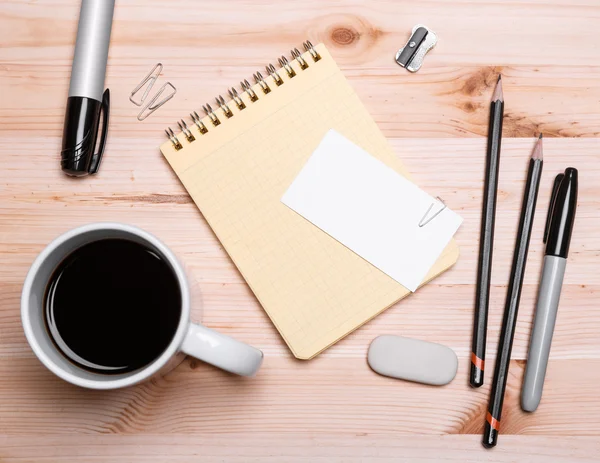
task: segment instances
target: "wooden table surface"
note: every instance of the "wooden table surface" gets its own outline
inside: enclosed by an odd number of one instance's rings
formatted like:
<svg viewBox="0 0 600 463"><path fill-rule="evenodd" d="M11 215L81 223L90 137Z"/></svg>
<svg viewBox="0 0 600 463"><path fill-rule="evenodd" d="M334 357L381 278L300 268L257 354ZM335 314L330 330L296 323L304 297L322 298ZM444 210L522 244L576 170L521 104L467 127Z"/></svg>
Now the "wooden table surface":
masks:
<svg viewBox="0 0 600 463"><path fill-rule="evenodd" d="M99 175L79 180L64 177L59 168L59 149L79 8L78 0L3 1L0 7L0 462L99 462L232 461L236 462L481 461L591 462L600 460L600 264L600 4L598 0L422 1L199 1L117 0L106 82L112 94L109 142ZM306 40L325 43L417 182L465 217L457 236L462 255L454 268L308 363L295 360L158 150L165 128L264 67ZM50 240L69 229L92 221L123 221L151 231L172 248L184 263L204 306L192 312L207 325L260 347L266 355L263 369L255 379L240 379L189 358L163 378L121 391L97 392L74 387L53 376L33 355L21 330L19 301L22 282L33 259ZM545 165L515 339L499 446L488 452L480 444L492 370L488 366L486 387L473 391L467 384L489 99L498 73L503 75L506 104L491 299L487 364L493 366L528 157L538 132L545 133ZM525 414L518 405L543 250L542 231L553 176L569 165L580 169L579 207L542 404L535 414ZM449 386L437 388L386 379L370 371L364 358L371 339L386 332L443 343L455 350L460 360L458 376ZM163 78L178 87L176 97L142 123L136 120L138 109L128 101L129 92L158 61L164 64ZM424 23L438 33L439 42L417 74L407 73L392 60L416 23Z"/></svg>

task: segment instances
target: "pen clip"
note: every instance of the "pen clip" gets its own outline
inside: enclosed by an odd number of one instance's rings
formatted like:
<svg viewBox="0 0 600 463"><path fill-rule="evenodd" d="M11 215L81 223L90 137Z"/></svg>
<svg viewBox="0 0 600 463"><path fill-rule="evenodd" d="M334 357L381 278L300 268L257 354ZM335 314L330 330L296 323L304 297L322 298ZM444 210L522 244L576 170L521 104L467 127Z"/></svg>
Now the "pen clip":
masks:
<svg viewBox="0 0 600 463"><path fill-rule="evenodd" d="M556 197L561 183L564 178L564 174L560 173L555 177L551 195L545 226L544 230L543 243L546 243L548 237L549 231L551 225L554 206L556 201Z"/></svg>
<svg viewBox="0 0 600 463"><path fill-rule="evenodd" d="M104 152L107 137L109 118L110 98L110 94L109 89L106 89L103 95L101 110L103 116L102 123L102 131L101 138L99 144L98 151L93 155L88 172L89 174L93 174L97 173L102 156Z"/></svg>

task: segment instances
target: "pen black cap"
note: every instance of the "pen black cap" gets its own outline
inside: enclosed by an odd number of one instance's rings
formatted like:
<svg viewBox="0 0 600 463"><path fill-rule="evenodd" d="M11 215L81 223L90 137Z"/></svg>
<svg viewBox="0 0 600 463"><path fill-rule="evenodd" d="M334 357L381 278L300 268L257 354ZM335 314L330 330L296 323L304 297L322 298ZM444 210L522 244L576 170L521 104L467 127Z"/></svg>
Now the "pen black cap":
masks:
<svg viewBox="0 0 600 463"><path fill-rule="evenodd" d="M108 88L104 93L102 102L94 99L85 97L68 97L64 126L61 156L61 168L68 176L80 177L97 172L105 148L108 124L110 97ZM100 127L102 125L98 147L98 151L95 151L99 133Z"/></svg>
<svg viewBox="0 0 600 463"><path fill-rule="evenodd" d="M552 213L555 203L557 193L561 183L564 177L564 173L559 173L555 178L551 194L547 216L545 225L544 229L544 233L543 242L546 243L548 238L549 229L551 224L552 217Z"/></svg>
<svg viewBox="0 0 600 463"><path fill-rule="evenodd" d="M571 239L577 204L578 178L578 171L574 168L570 167L565 170L564 174L558 174L563 177L558 182L555 182L554 194L551 203L552 208L549 212L550 216L548 220L546 247L546 255L550 255L567 258Z"/></svg>

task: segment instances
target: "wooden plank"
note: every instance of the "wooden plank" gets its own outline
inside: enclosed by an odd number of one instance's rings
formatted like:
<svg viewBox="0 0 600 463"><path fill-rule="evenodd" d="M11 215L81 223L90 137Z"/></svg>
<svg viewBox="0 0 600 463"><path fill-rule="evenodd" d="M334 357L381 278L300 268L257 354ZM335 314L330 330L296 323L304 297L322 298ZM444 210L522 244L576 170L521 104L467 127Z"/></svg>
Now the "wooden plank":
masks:
<svg viewBox="0 0 600 463"><path fill-rule="evenodd" d="M0 457L4 463L65 463L69 462L94 463L109 460L114 463L185 462L219 463L225 461L232 463L297 463L309 461L316 463L343 463L376 462L412 463L418 461L435 463L442 461L461 463L504 462L526 461L530 463L595 463L600 449L600 442L593 437L501 436L502 444L492 451L486 451L480 445L478 436L455 435L435 436L410 436L358 434L346 436L313 433L306 435L279 432L260 437L243 433L191 435L187 434L163 435L46 436L28 437L0 436Z"/></svg>
<svg viewBox="0 0 600 463"><path fill-rule="evenodd" d="M472 286L433 284L404 302L393 307L320 355L330 358L365 358L369 344L377 336L383 334L394 334L441 343L453 349L460 358L470 359L470 341L473 312L471 300L475 290ZM192 312L193 319L258 347L268 356L290 358L290 353L272 324L244 284L201 283L202 293L197 293L195 300L202 299L204 313L196 304ZM597 334L600 330L600 316L597 312L598 286L593 289L569 285L564 287L551 353L551 359L600 358L600 341ZM33 357L22 331L19 309L20 285L0 285L4 298L0 303L0 357ZM533 316L536 286L528 285L524 287L512 355L512 359L526 359ZM501 324L506 288L494 286L492 290L492 300L489 323L487 356L488 368L493 364Z"/></svg>
<svg viewBox="0 0 600 463"><path fill-rule="evenodd" d="M542 129L549 136L599 136L595 113L589 109L588 102L600 100L600 49L585 45L600 41L600 29L596 28L600 6L591 0L562 5L558 0L520 4L445 1L417 2L411 1L339 4L335 2L279 2L276 14L241 0L196 9L181 0L164 5L156 0L142 4L132 0L117 5L106 84L112 91L111 135L135 137L159 132L234 86L308 38L315 43L324 41L387 136L400 137L472 137L486 134L489 98L498 72L504 73L506 102L505 136L533 136ZM39 6L5 1L0 12L0 18L6 25L0 33L0 87L12 89L0 101L0 132L30 132L33 122L37 133L57 136L61 133L77 17L77 7L50 0ZM157 61L164 62L164 78L174 83L179 90L174 100L141 124L134 118L140 110L128 101L129 93ZM441 39L418 74L409 74L393 62L395 51L405 42L411 27L425 18ZM473 11L485 18L494 18L494 30L490 32L488 21L473 21ZM50 34L48 17L53 18Z"/></svg>
<svg viewBox="0 0 600 463"><path fill-rule="evenodd" d="M57 159L47 153L58 148L59 138L41 138L30 141L14 137L4 137L0 149L0 183L5 186L0 192L2 212L7 219L1 228L5 238L0 244L0 249L8 252L16 246L19 252L9 252L23 273L36 254L52 238L72 227L93 221L122 220L147 228L161 237L179 253L204 254L211 259L225 256L214 236L157 149L155 142L161 139L157 133L154 138L129 140L113 137L109 142L108 152L99 175L84 182L66 178L57 167ZM457 236L462 252L463 271L452 270L448 283L473 284L479 227L480 202L483 178L485 141L480 139L391 139L394 149L405 163L417 183L429 192L440 196L466 219ZM600 239L594 232L600 225L598 180L600 176L600 167L596 161L600 143L597 139L545 140L545 165L530 253L532 266L541 260L544 245L540 242L553 176L570 164L579 168L581 180L577 227L573 239L567 283L600 284L600 277L594 272L596 252L600 247ZM494 269L494 284L504 284L509 267L528 159L533 139L508 139L503 144L501 167ZM9 281L18 282L22 277L11 270L4 275ZM526 283L537 284L537 273L528 271ZM238 281L234 267L230 265L227 281ZM35 233L20 233L23 226L36 226ZM19 146L19 156L14 155L14 146ZM570 270L574 266L582 271Z"/></svg>
<svg viewBox="0 0 600 463"><path fill-rule="evenodd" d="M332 433L341 435L372 434L407 435L482 434L490 383L475 391L467 385L468 359L461 360L457 378L446 387L431 387L385 378L372 372L361 355L357 358L333 358L319 357L309 362L292 361L288 358L267 357L259 375L253 379L235 377L195 360L187 360L163 378L119 391L91 391L67 384L50 373L34 358L0 358L0 434L11 435L82 434L245 433L249 435L266 436L273 432L287 432L305 436ZM555 360L550 363L542 402L537 412L531 415L520 410L519 401L524 365L521 361L512 361L502 422L502 435L595 436L600 425L600 403L597 399L597 385L600 360Z"/></svg>

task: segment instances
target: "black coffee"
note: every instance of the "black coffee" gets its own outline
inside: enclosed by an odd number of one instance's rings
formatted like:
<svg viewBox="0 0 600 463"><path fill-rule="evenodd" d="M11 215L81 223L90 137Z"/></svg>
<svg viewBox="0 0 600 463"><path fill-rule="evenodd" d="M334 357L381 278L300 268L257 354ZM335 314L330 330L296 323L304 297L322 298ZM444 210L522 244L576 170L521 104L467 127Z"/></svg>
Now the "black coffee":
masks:
<svg viewBox="0 0 600 463"><path fill-rule="evenodd" d="M86 369L103 374L114 374L127 372L146 366L158 357L171 342L178 326L181 310L181 295L176 277L170 266L162 257L143 245L123 239L106 239L85 245L76 250L61 263L54 272L47 287L44 304L44 310L47 327L56 345L69 360Z"/></svg>

